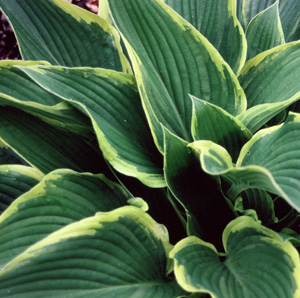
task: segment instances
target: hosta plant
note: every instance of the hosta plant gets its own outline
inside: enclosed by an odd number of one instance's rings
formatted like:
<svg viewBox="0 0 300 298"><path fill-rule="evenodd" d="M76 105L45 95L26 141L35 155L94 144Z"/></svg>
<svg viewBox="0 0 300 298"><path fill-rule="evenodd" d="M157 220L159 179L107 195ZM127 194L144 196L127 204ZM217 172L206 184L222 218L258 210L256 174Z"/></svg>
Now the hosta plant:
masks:
<svg viewBox="0 0 300 298"><path fill-rule="evenodd" d="M0 297L136 297L161 298L190 297L239 298L247 297L276 298L300 297L299 220L300 202L300 40L300 2L293 0L99 0L99 16L83 10L63 0L0 0L0 7L14 29L23 61L0 61Z"/></svg>

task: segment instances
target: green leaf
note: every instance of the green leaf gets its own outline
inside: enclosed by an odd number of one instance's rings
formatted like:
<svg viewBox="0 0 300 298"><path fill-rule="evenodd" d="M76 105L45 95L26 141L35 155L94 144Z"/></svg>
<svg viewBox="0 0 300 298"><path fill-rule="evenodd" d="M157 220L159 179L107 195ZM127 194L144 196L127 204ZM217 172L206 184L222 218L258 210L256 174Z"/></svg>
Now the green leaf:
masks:
<svg viewBox="0 0 300 298"><path fill-rule="evenodd" d="M256 213L259 220L261 220L264 225L272 224L278 222L278 220L275 216L274 205L272 197L265 191L258 189L246 189L241 195L239 202L235 202L237 203L235 207L240 206L238 211L245 215L251 210L255 210Z"/></svg>
<svg viewBox="0 0 300 298"><path fill-rule="evenodd" d="M300 145L299 141L300 121L300 115L295 113L290 113L286 122L282 125L261 130L247 143L243 147L235 166L233 166L230 155L223 147L208 141L198 141L188 145L199 155L199 159L202 167L205 172L211 175L220 175L232 184L228 194L231 199L235 199L242 191L251 188L256 188L273 193L283 198L294 208L299 211L300 207L299 196L300 198L300 178L299 174L300 156Z"/></svg>
<svg viewBox="0 0 300 298"><path fill-rule="evenodd" d="M274 185L279 184L277 185L281 188L273 192L276 194L281 195L294 207L299 210L300 206L299 197L299 190L300 178L298 170L300 163L300 150L298 139L300 128L300 119L299 114L290 113L286 122L281 126L260 131L253 139L246 144L242 150L238 161L237 162L237 167L241 166L254 165L265 167L270 173L275 181Z"/></svg>
<svg viewBox="0 0 300 298"><path fill-rule="evenodd" d="M233 168L232 159L230 155L226 149L219 145L211 141L200 141L196 141L187 145L194 150L200 161L202 167L205 172L211 175L220 175L224 173L230 169Z"/></svg>
<svg viewBox="0 0 300 298"><path fill-rule="evenodd" d="M286 228L285 227L282 231L281 229L280 236L284 239L286 239L292 243L295 247L299 248L300 246L300 235L294 231L290 229Z"/></svg>
<svg viewBox="0 0 300 298"><path fill-rule="evenodd" d="M18 66L47 65L50 64L42 61L33 62L35 61L11 60L2 60L0 63L0 85L1 95L4 98L1 98L1 104L5 97L11 97L19 101L26 103L31 102L42 105L49 106L54 106L62 101L61 99L51 94L49 94L39 86L18 68Z"/></svg>
<svg viewBox="0 0 300 298"><path fill-rule="evenodd" d="M289 0L279 0L279 10L281 22L285 37L285 41L288 42L299 40L300 36L299 32L300 20L300 5L299 1ZM237 0L237 14L240 21L244 29L246 29L250 21L258 14L272 5L278 1L274 0L263 0L259 1L253 0Z"/></svg>
<svg viewBox="0 0 300 298"><path fill-rule="evenodd" d="M300 96L300 92L297 92L295 95L288 99L281 102L275 103L269 103L259 104L254 106L242 113L236 117L239 120L253 133L255 132L265 124L271 119L276 116L283 112L285 113L285 109L294 103L299 102Z"/></svg>
<svg viewBox="0 0 300 298"><path fill-rule="evenodd" d="M47 173L58 168L70 168L79 171L102 172L107 171L107 166L100 153L94 147L91 140L84 138L73 133L59 130L35 117L20 110L10 107L0 107L0 141L4 142L7 146L11 148L28 163L42 172Z"/></svg>
<svg viewBox="0 0 300 298"><path fill-rule="evenodd" d="M274 47L285 43L283 30L280 22L279 14L278 1L277 1L267 9L263 11L253 18L250 23L246 31L247 45L248 43L247 59L250 59L254 57L258 54Z"/></svg>
<svg viewBox="0 0 300 298"><path fill-rule="evenodd" d="M97 16L65 1L57 0L44 1L34 0L0 0L0 7L8 18L15 32L23 59L26 60L45 60L54 65L61 65L73 67L83 66L100 67L131 72L127 60L122 53L118 36L115 29L104 20Z"/></svg>
<svg viewBox="0 0 300 298"><path fill-rule="evenodd" d="M163 152L163 133L161 127L161 123L174 134L188 141L192 139L190 131L191 124L192 108L189 94L211 102L221 107L235 116L246 109L246 99L232 70L212 45L193 26L183 19L168 6L160 1L150 0L141 2L136 0L117 1L109 0L109 5L113 19L124 40L131 59L145 110L153 133L156 144L161 152Z"/></svg>
<svg viewBox="0 0 300 298"><path fill-rule="evenodd" d="M0 165L0 215L13 201L24 193L28 191L40 181L44 176L37 170L33 168L21 165Z"/></svg>
<svg viewBox="0 0 300 298"><path fill-rule="evenodd" d="M244 24L243 11L243 2L244 4L243 0L237 0L236 3L236 9L237 17L239 21L243 28L244 28Z"/></svg>
<svg viewBox="0 0 300 298"><path fill-rule="evenodd" d="M74 69L58 67L46 67L34 66L22 68L28 75L47 90L65 100L81 110L90 117L99 142L99 144L104 156L114 168L124 174L135 177L147 185L155 187L163 187L165 184L162 172L162 159L159 153L156 149L144 113L138 92L137 91L134 76L103 69L79 68Z"/></svg>
<svg viewBox="0 0 300 298"><path fill-rule="evenodd" d="M243 216L236 219L229 224L224 231L223 236L223 243L225 250L225 257L218 253L213 245L195 237L190 237L180 241L170 253L170 257L175 259L175 275L180 285L186 290L190 292L202 292L210 294L213 298L219 298L228 297L232 298L249 297L258 297L262 298L277 297L295 298L299 297L300 292L299 288L300 284L300 261L298 252L289 241L282 239L279 234L264 227L250 217Z"/></svg>
<svg viewBox="0 0 300 298"><path fill-rule="evenodd" d="M126 205L129 198L128 194L117 184L110 181L103 175L82 174L74 172L70 170L57 170L45 176L43 180L35 187L25 194L21 196L4 212L0 218L0 267L38 241L55 231L69 224L87 217L92 216L99 211L110 211L116 208Z"/></svg>
<svg viewBox="0 0 300 298"><path fill-rule="evenodd" d="M236 0L204 0L200 1L196 0L164 0L164 2L170 6L186 20L190 23L209 40L231 67L235 73L238 73L241 69L245 61L247 48L245 36L242 28L236 16Z"/></svg>
<svg viewBox="0 0 300 298"><path fill-rule="evenodd" d="M0 297L7 297L11 296L29 298L45 296L50 297L105 297L109 298L122 297L141 297L150 298L154 297L161 298L167 297L174 298L184 294L183 290L177 285L176 281L166 278L169 269L167 256L171 248L166 230L163 226L158 224L148 215L137 207L123 207L107 213L102 212L97 215L69 225L50 235L46 238L32 246L22 254L18 256L5 266L0 273Z"/></svg>
<svg viewBox="0 0 300 298"><path fill-rule="evenodd" d="M222 146L227 149L227 150L234 160L236 160L239 154L241 148L252 136L251 132L239 121L221 108L205 101L200 100L192 96L191 98L193 103L192 133L194 140L209 140Z"/></svg>
<svg viewBox="0 0 300 298"><path fill-rule="evenodd" d="M300 2L298 1L284 0L280 0L279 2L280 14L280 18L281 20L284 33L286 42L290 42L295 41L300 39Z"/></svg>
<svg viewBox="0 0 300 298"><path fill-rule="evenodd" d="M28 165L28 163L14 152L12 149L5 145L2 146L1 138L0 141L0 165L9 165L13 164L20 165Z"/></svg>
<svg viewBox="0 0 300 298"><path fill-rule="evenodd" d="M255 16L275 3L278 0L263 0L259 1L255 0L236 0L241 3L237 6L239 6L239 10L238 17L244 29L246 30L250 22Z"/></svg>
<svg viewBox="0 0 300 298"><path fill-rule="evenodd" d="M246 63L239 76L240 83L247 97L248 108L261 104L268 103L275 103L282 102L289 99L300 91L300 81L297 79L300 74L300 60L298 59L300 54L300 42L298 41L279 46L264 52L251 59Z"/></svg>
<svg viewBox="0 0 300 298"><path fill-rule="evenodd" d="M123 175L117 172L114 172L115 176L117 177L118 181L133 197L137 197L142 198L147 204L149 209L147 213L155 220L162 223L167 227L171 243L175 243L186 236L186 223L181 212L182 210L176 200L166 188L150 188L145 185L135 178Z"/></svg>
<svg viewBox="0 0 300 298"><path fill-rule="evenodd" d="M58 97L46 91L38 85L17 67L47 64L49 63L40 62L10 61L4 60L0 62L0 105L16 107L37 117L54 126L77 133L85 134L91 130L90 123L88 118Z"/></svg>
<svg viewBox="0 0 300 298"><path fill-rule="evenodd" d="M197 159L192 152L187 143L169 132L165 128L165 151L164 168L167 185L176 198L184 207L187 213L188 219L192 221L197 220L199 227L191 227L195 230L198 230L202 238L219 246L222 232L225 226L233 217L233 213L218 188L217 182L204 172L200 167L195 166L197 163Z"/></svg>

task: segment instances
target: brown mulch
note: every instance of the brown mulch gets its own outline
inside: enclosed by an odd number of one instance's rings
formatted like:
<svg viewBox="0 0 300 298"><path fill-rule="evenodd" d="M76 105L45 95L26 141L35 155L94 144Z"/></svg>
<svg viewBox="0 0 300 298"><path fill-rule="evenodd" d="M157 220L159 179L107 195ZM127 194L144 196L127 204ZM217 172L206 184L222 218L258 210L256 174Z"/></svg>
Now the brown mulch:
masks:
<svg viewBox="0 0 300 298"><path fill-rule="evenodd" d="M0 60L10 59L12 60L21 59L21 56L18 47L16 39L11 27L4 16L0 10ZM90 11L94 13L98 13L98 0L65 0L73 4Z"/></svg>
<svg viewBox="0 0 300 298"><path fill-rule="evenodd" d="M15 37L15 36L10 26L2 13L0 15L0 60L9 59L21 59L21 57Z"/></svg>

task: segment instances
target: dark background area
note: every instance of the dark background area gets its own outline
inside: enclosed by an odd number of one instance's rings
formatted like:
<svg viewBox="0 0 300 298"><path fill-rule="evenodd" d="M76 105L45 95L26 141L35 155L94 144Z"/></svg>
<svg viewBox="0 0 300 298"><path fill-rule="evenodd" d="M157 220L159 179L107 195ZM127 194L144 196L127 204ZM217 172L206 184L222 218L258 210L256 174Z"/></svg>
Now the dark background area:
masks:
<svg viewBox="0 0 300 298"><path fill-rule="evenodd" d="M0 10L0 60L8 59L15 60L20 60L21 58L16 39L11 27ZM90 11L94 13L98 13L98 0L64 0L71 3L75 5Z"/></svg>

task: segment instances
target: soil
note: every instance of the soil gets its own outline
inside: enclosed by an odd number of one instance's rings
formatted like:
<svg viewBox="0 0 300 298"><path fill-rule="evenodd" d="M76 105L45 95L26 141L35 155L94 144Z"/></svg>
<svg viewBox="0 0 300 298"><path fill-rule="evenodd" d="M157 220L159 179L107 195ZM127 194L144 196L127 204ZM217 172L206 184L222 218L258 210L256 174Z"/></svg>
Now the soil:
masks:
<svg viewBox="0 0 300 298"><path fill-rule="evenodd" d="M16 39L11 27L4 16L0 10L0 60L10 59L13 60L20 60L21 58ZM94 13L98 13L98 0L65 0L73 4L90 11Z"/></svg>

